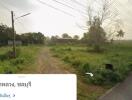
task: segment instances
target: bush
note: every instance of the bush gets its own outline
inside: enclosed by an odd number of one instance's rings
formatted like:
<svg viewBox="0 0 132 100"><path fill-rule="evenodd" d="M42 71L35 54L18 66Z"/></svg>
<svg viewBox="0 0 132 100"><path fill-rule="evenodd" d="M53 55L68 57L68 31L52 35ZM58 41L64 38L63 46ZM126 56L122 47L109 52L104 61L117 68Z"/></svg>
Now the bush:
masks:
<svg viewBox="0 0 132 100"><path fill-rule="evenodd" d="M83 64L82 63L80 60L76 59L71 62L73 66L78 67Z"/></svg>
<svg viewBox="0 0 132 100"><path fill-rule="evenodd" d="M8 55L4 54L0 55L0 60L3 61L7 59L8 59Z"/></svg>
<svg viewBox="0 0 132 100"><path fill-rule="evenodd" d="M69 56L66 56L62 59L66 62L69 62L70 60Z"/></svg>
<svg viewBox="0 0 132 100"><path fill-rule="evenodd" d="M10 63L14 65L22 64L26 61L22 58L17 58L10 61Z"/></svg>
<svg viewBox="0 0 132 100"><path fill-rule="evenodd" d="M80 66L80 71L84 74L88 72L91 72L91 69L89 63L85 63Z"/></svg>
<svg viewBox="0 0 132 100"><path fill-rule="evenodd" d="M64 49L67 51L71 51L73 50L69 47L69 48Z"/></svg>
<svg viewBox="0 0 132 100"><path fill-rule="evenodd" d="M94 79L93 77L88 77L91 83L95 84L96 85L103 85L103 83L105 80L101 74L96 75L98 74L94 75Z"/></svg>
<svg viewBox="0 0 132 100"><path fill-rule="evenodd" d="M13 74L13 72L14 74L13 69L15 69L9 66L8 65L6 62L5 63L0 65L0 73L3 74Z"/></svg>
<svg viewBox="0 0 132 100"><path fill-rule="evenodd" d="M129 70L132 71L132 63L128 63L128 65L127 65Z"/></svg>
<svg viewBox="0 0 132 100"><path fill-rule="evenodd" d="M10 50L6 52L5 53L0 55L0 59L1 61L8 60L13 58L13 51ZM20 49L17 48L16 51L16 56L17 58L20 54Z"/></svg>
<svg viewBox="0 0 132 100"><path fill-rule="evenodd" d="M96 84L97 85L112 85L122 80L121 79L121 78L119 74L117 74L119 73L114 71L103 69L99 70L98 70L94 73L94 77L93 77L90 79L92 83Z"/></svg>
<svg viewBox="0 0 132 100"><path fill-rule="evenodd" d="M115 83L116 83L120 81L121 80L119 74L116 73L118 72L114 72L110 70L106 70L102 71L101 75L103 76L105 80L104 83L107 84L112 83L110 84Z"/></svg>

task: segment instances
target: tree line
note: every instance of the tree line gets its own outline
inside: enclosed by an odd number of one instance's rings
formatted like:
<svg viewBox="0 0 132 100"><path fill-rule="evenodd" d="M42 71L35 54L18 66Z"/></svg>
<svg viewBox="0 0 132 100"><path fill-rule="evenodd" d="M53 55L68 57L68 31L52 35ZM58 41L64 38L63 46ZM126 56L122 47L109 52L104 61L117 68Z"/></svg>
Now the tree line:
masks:
<svg viewBox="0 0 132 100"><path fill-rule="evenodd" d="M31 32L20 34L16 34L16 41L21 41L23 45L34 44L45 44L45 42L49 43L50 44L65 43L70 44L68 43L75 44L81 43L86 44L93 47L94 50L99 51L100 51L102 46L109 41L108 40L107 34L103 27L101 26L102 22L101 22L100 18L96 17L95 16L91 22L90 21L89 29L87 33L84 33L83 37L81 38L77 35L71 36L67 33L62 34L62 36L61 37L57 35L55 36L51 36L51 38L47 38L40 32ZM13 32L11 27L9 27L6 25L1 24L0 27L0 46L8 45L8 41L13 41ZM119 39L124 36L124 33L122 29L120 29L117 33L116 37L120 38ZM113 40L114 39L111 39L111 43Z"/></svg>
<svg viewBox="0 0 132 100"><path fill-rule="evenodd" d="M44 44L45 42L45 36L40 32L28 32L30 33L16 34L16 41L21 41L23 45L34 44ZM13 41L13 32L11 27L9 27L6 25L1 24L0 27L0 46L8 45L8 41Z"/></svg>

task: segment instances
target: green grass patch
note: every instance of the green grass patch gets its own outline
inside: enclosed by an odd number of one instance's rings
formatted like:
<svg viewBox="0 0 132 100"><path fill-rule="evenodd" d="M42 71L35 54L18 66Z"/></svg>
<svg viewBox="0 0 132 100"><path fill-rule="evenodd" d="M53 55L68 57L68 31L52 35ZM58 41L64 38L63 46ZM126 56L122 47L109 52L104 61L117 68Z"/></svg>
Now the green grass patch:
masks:
<svg viewBox="0 0 132 100"><path fill-rule="evenodd" d="M91 48L90 47L82 46L69 46L71 45L62 46L56 45L58 46L53 46L51 47L51 51L53 51L53 55L61 59L65 62L71 65L83 76L87 77L88 80L94 84L103 85L111 85L115 84L120 81L124 80L128 74L132 71L132 46L130 42L126 42L128 43L118 43L111 45L107 45L105 48L107 49L103 52L99 53L94 52L90 52ZM110 71L105 69L105 64L112 64L114 67L114 71ZM89 78L84 74L87 72L91 72L95 75L94 76L93 78Z"/></svg>
<svg viewBox="0 0 132 100"><path fill-rule="evenodd" d="M78 91L78 100L98 100L96 99L104 93L99 91L103 91L99 88L106 90L110 88L116 84L116 83L120 82L125 79L132 70L132 46L131 44L132 42L125 42L120 43L116 43L112 45L106 45L105 49L104 51L99 53L93 52L91 52L91 48L86 46L77 46L64 45L66 46L61 45L51 46L50 48L52 52L54 57L57 57L64 61L66 63L75 68L77 72L79 78L83 80L92 90L96 88L93 86L97 86L97 91L95 90L94 92L86 93L91 90L89 90L85 91L85 87L79 86ZM114 68L114 70L113 71L106 69L105 68L105 64L112 64ZM93 77L89 77L91 76L84 74L87 72L91 72L95 75Z"/></svg>
<svg viewBox="0 0 132 100"><path fill-rule="evenodd" d="M20 46L16 48L16 52L17 56L15 59L9 57L11 50L12 52L12 47L1 47L0 50L0 72L1 74L14 73L20 72L22 70L26 67L27 67L32 64L33 64L36 57L38 53L41 48L41 46L31 45L33 46Z"/></svg>

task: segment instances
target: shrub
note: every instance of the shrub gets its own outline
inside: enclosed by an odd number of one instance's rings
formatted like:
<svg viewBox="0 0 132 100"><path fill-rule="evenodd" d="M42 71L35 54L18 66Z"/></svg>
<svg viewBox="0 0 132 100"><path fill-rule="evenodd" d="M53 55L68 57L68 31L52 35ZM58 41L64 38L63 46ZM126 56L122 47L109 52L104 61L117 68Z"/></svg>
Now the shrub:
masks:
<svg viewBox="0 0 132 100"><path fill-rule="evenodd" d="M93 78L94 77L89 77L90 82L97 85L103 85L103 84L105 80L101 74L97 74L93 76L95 77Z"/></svg>
<svg viewBox="0 0 132 100"><path fill-rule="evenodd" d="M84 74L88 72L92 72L91 71L89 63L85 63L80 66L80 71Z"/></svg>
<svg viewBox="0 0 132 100"><path fill-rule="evenodd" d="M22 58L17 58L10 61L10 63L14 65L22 64L26 61Z"/></svg>
<svg viewBox="0 0 132 100"><path fill-rule="evenodd" d="M5 63L1 65L0 68L0 73L3 74L13 74L14 72L13 73L13 68L9 66L7 66L9 65Z"/></svg>
<svg viewBox="0 0 132 100"><path fill-rule="evenodd" d="M132 63L128 63L128 65L127 66L130 71L132 71Z"/></svg>
<svg viewBox="0 0 132 100"><path fill-rule="evenodd" d="M121 65L123 66L119 66L119 69L118 67L117 71L120 75L122 81L123 80L128 76L131 71L128 66L124 65L126 66Z"/></svg>
<svg viewBox="0 0 132 100"><path fill-rule="evenodd" d="M66 62L69 62L70 60L69 56L66 56L62 59Z"/></svg>
<svg viewBox="0 0 132 100"><path fill-rule="evenodd" d="M2 54L1 56L0 54L0 60L3 61L9 58L8 57L6 54Z"/></svg>
<svg viewBox="0 0 132 100"><path fill-rule="evenodd" d="M101 74L104 78L105 79L104 83L107 84L112 83L110 84L115 83L116 83L120 81L120 77L117 73L110 70L105 70L101 72Z"/></svg>
<svg viewBox="0 0 132 100"><path fill-rule="evenodd" d="M64 49L67 51L71 51L73 50L69 47L69 48Z"/></svg>
<svg viewBox="0 0 132 100"><path fill-rule="evenodd" d="M114 71L103 69L102 69L95 71L94 76L94 77L91 78L90 81L95 84L100 85L112 85L122 80L121 79L121 78L119 74L117 74L119 73Z"/></svg>
<svg viewBox="0 0 132 100"><path fill-rule="evenodd" d="M78 67L83 63L79 60L77 59L76 59L71 62L73 66Z"/></svg>
<svg viewBox="0 0 132 100"><path fill-rule="evenodd" d="M10 50L6 52L5 53L0 55L0 60L2 61L7 60L13 58L13 51ZM16 56L17 58L20 54L20 49L17 48L16 51Z"/></svg>

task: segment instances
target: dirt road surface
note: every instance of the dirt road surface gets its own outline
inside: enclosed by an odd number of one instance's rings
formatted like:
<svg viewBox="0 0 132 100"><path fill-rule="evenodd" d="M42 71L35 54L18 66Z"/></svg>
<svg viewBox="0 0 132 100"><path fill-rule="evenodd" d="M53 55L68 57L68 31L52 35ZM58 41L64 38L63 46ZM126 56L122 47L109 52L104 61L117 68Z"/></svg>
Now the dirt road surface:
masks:
<svg viewBox="0 0 132 100"><path fill-rule="evenodd" d="M104 93L105 89L99 86L91 85L89 83L89 85L84 82L83 82L82 78L78 75L75 69L71 66L66 64L62 61L59 59L55 57L53 57L53 54L51 52L49 47L43 47L42 50L40 50L39 54L38 54L36 59L34 63L34 65L28 66L20 73L24 74L22 73L27 74L76 74L78 77L77 85L78 93L78 100L91 100L91 95L100 94Z"/></svg>
<svg viewBox="0 0 132 100"><path fill-rule="evenodd" d="M70 72L65 68L69 67L60 61L54 58L50 52L49 48L44 48L40 53L39 55L36 63L37 67L36 73L45 74L65 74L72 73Z"/></svg>

